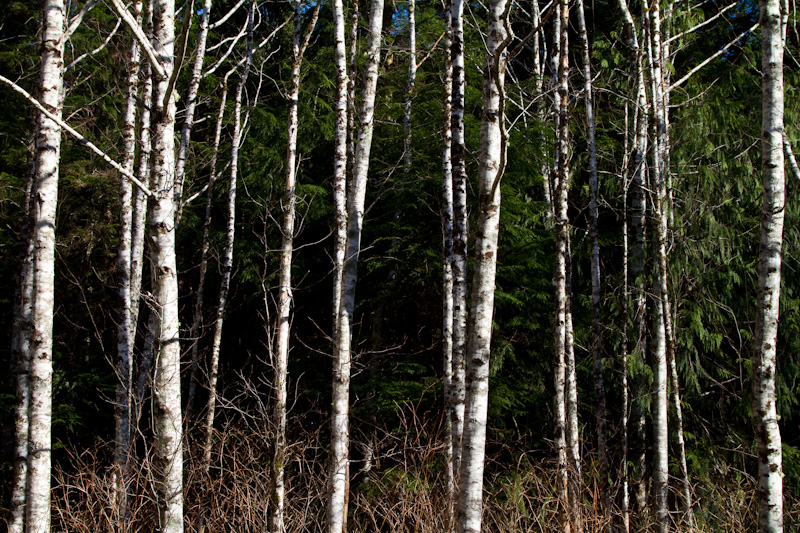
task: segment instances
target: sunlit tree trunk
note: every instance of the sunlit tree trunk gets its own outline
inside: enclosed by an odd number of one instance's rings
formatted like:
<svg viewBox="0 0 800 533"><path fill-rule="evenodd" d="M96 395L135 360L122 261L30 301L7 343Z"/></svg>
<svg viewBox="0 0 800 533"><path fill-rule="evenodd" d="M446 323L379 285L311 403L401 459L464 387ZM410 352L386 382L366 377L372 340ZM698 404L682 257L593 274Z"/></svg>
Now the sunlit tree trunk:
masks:
<svg viewBox="0 0 800 533"><path fill-rule="evenodd" d="M117 483L117 529L121 530L127 518L128 465L131 443L132 387L132 365L133 345L135 340L136 324L132 308L134 296L132 292L133 268L133 232L134 204L132 183L123 176L120 181L120 219L118 256L120 321L117 330L117 370L115 455ZM132 38L128 63L127 97L124 119L123 156L122 166L129 172L133 172L136 146L136 124L140 63L140 44ZM142 3L138 1L134 8L138 23L141 24ZM138 294L134 297L138 300Z"/></svg>
<svg viewBox="0 0 800 533"><path fill-rule="evenodd" d="M34 148L37 136L38 120L36 112L32 111L30 116L31 130L31 140L26 168L26 178L23 202L22 224L20 230L20 241L23 247L20 257L20 267L16 289L11 344L11 356L15 365L16 385L14 469L10 506L11 518L8 523L9 533L23 533L25 525L25 509L26 495L30 392L29 383L32 320L34 249L32 215L32 191L35 179L36 155Z"/></svg>
<svg viewBox="0 0 800 533"><path fill-rule="evenodd" d="M777 399L775 387L781 274L781 251L785 209L784 140L783 29L786 20L782 18L780 0L761 0L760 5L762 36L762 180L764 191L762 207L759 265L759 283L752 379L753 398L752 403L759 457L759 530L764 533L783 532L783 498L782 445L776 405Z"/></svg>
<svg viewBox="0 0 800 533"><path fill-rule="evenodd" d="M582 488L580 442L580 433L578 415L578 397L572 303L572 259L571 240L568 232L567 250L566 283L565 342L566 414L566 438L569 490L570 519L573 524L573 532L582 533Z"/></svg>
<svg viewBox="0 0 800 533"><path fill-rule="evenodd" d="M652 152L652 199L655 230L654 241L655 280L654 285L654 323L652 365L653 377L653 480L654 502L657 532L666 533L669 527L668 496L668 446L667 393L668 385L667 362L666 307L663 300L667 297L666 262L667 214L666 150L667 142L665 96L663 90L663 62L661 36L661 19L660 4L658 0L651 0L648 15L648 52L654 124L654 148Z"/></svg>
<svg viewBox="0 0 800 533"><path fill-rule="evenodd" d="M274 350L275 368L273 383L275 398L272 417L275 434L273 450L271 485L270 533L281 533L285 531L284 517L285 469L288 364L292 293L291 272L292 268L293 240L295 228L295 194L297 165L298 102L300 91L300 76L303 57L318 17L321 1L317 1L307 33L302 37L302 0L295 0L291 80L291 87L288 95L287 148L282 234L276 345Z"/></svg>
<svg viewBox="0 0 800 533"><path fill-rule="evenodd" d="M452 136L451 150L453 190L453 258L452 262L453 278L453 351L451 394L451 420L453 444L453 470L458 478L461 459L461 442L464 424L465 380L465 364L467 337L467 203L466 195L467 185L464 112L465 100L465 73L463 16L464 0L451 0L452 34L451 56L453 72L451 132Z"/></svg>
<svg viewBox="0 0 800 533"><path fill-rule="evenodd" d="M568 34L569 6L567 0L560 0L556 7L557 11L554 22L553 55L551 61L554 67L554 75L557 86L556 105L556 146L553 189L554 223L556 235L556 255L554 281L555 290L556 312L554 339L555 370L554 374L555 396L555 443L558 467L557 476L558 514L559 526L562 531L570 532L568 471L566 392L566 368L567 296L566 285L569 230L567 210L568 202L569 157L568 92Z"/></svg>
<svg viewBox="0 0 800 533"><path fill-rule="evenodd" d="M444 75L443 124L442 128L443 142L442 168L443 172L442 211L443 253L443 282L442 287L443 309L442 340L443 362L443 374L445 405L445 466L448 501L448 524L453 527L454 498L457 473L453 469L454 440L452 428L452 420L453 334L454 305L453 292L453 185L451 152L452 148L452 133L451 126L453 66L451 57L452 29L451 1L448 0L444 10L445 22L444 58L445 64Z"/></svg>
<svg viewBox="0 0 800 533"><path fill-rule="evenodd" d="M381 33L384 7L383 0L373 0L370 14L366 69L360 112L358 118L359 123L352 176L347 195L347 230L346 251L342 279L339 314L335 345L332 391L333 397L332 401L330 479L328 506L328 530L332 533L342 533L346 520L349 449L349 392L352 351L351 340L357 276L367 179L373 130L375 102L380 56Z"/></svg>
<svg viewBox="0 0 800 533"><path fill-rule="evenodd" d="M154 327L156 358L153 392L154 402L153 409L155 437L155 478L158 497L159 526L162 533L181 533L183 529L183 436L181 410L178 293L175 242L175 221L176 207L174 199L175 178L174 145L175 104L173 95L167 93L168 79L172 73L174 41L174 0L158 0L153 3L153 28L152 43L165 75L154 79L152 105L153 121L152 182L156 193L150 204L149 229L152 282L156 305Z"/></svg>
<svg viewBox="0 0 800 533"><path fill-rule="evenodd" d="M460 469L456 518L458 533L479 533L481 529L483 484L492 325L501 200L500 181L504 173L506 150L504 77L506 65L505 49L508 43L506 0L493 0L489 6L489 23L486 43L487 49L483 80L483 110L481 126L481 153L479 167L479 199L475 249L471 320L467 356L466 398L462 444L462 461Z"/></svg>
<svg viewBox="0 0 800 533"><path fill-rule="evenodd" d="M231 143L231 152L230 175L227 206L228 210L226 233L226 240L222 265L222 277L219 294L210 361L209 378L209 395L206 412L204 445L202 463L204 468L207 472L210 465L213 440L213 425L215 416L216 398L216 388L218 376L222 331L227 305L228 295L233 264L233 252L235 233L236 201L239 153L242 140L242 102L244 89L249 73L252 61L253 49L253 25L255 6L254 1L248 15L248 38L247 59L236 91L234 103L234 126Z"/></svg>
<svg viewBox="0 0 800 533"><path fill-rule="evenodd" d="M61 127L41 113L38 118L36 130L34 197L32 201L33 237L34 246L33 269L32 321L29 376L28 453L26 499L26 533L44 533L50 530L51 423L52 405L54 282L56 213L61 141ZM45 108L60 119L62 111L65 6L63 0L47 0L43 3L41 65L38 99Z"/></svg>
<svg viewBox="0 0 800 533"><path fill-rule="evenodd" d="M333 0L334 38L334 57L337 79L335 136L333 189L335 228L334 249L333 314L333 332L338 331L338 323L340 306L342 275L344 262L347 231L346 188L348 156L348 87L349 83L345 39L345 25L344 10L342 0Z"/></svg>
<svg viewBox="0 0 800 533"><path fill-rule="evenodd" d="M208 255L210 246L209 237L212 219L213 193L218 174L216 169L219 154L224 116L228 93L228 79L235 70L230 70L224 77L222 85L222 92L215 130L215 135L210 164L209 179L206 194L206 203L201 244L201 254L199 268L199 279L195 297L193 322L190 331L190 338L192 342L191 354L190 377L186 407L187 426L193 418L196 390L200 380L200 357L199 346L203 328L203 311L205 292L205 285L208 263Z"/></svg>

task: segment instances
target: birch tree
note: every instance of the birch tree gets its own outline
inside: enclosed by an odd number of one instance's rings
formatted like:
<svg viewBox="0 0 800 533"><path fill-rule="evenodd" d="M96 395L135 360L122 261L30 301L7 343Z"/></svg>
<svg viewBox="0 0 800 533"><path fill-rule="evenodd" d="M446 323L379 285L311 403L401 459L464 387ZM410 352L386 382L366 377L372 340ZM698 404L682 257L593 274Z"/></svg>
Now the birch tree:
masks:
<svg viewBox="0 0 800 533"><path fill-rule="evenodd" d="M556 314L554 334L554 354L556 362L554 375L555 395L555 443L558 467L556 484L559 502L558 510L559 524L563 531L572 531L568 511L569 502L567 447L566 377L567 292L567 268L569 229L567 213L569 169L568 80L569 63L568 58L568 34L569 6L567 0L562 0L557 4L554 25L552 64L555 80L557 85L556 104L556 141L553 202L554 222L556 237L556 255L554 281L556 306Z"/></svg>
<svg viewBox="0 0 800 533"><path fill-rule="evenodd" d="M127 517L127 495L129 480L129 470L128 465L131 441L132 389L132 358L136 329L136 321L133 312L133 303L134 297L138 302L138 294L134 295L132 290L133 276L133 237L134 211L133 186L129 180L123 177L120 181L120 218L118 256L120 321L117 330L117 370L116 413L115 460L118 471L117 490L117 512L118 528L121 529ZM136 119L137 115L140 62L140 47L136 39L132 39L129 55L126 104L124 117L123 156L122 166L129 172L133 173L136 145ZM134 6L137 22L141 24L142 1L138 1Z"/></svg>
<svg viewBox="0 0 800 533"><path fill-rule="evenodd" d="M183 529L183 440L181 409L178 291L175 244L176 207L174 194L175 182L174 142L175 106L173 93L167 91L173 67L174 47L174 0L154 0L152 9L153 27L151 46L157 54L158 62L151 62L155 73L152 104L153 122L152 175L154 194L149 211L149 229L152 285L156 304L156 318L154 325L157 353L153 389L154 411L156 487L158 494L159 526L163 533L181 533Z"/></svg>
<svg viewBox="0 0 800 533"><path fill-rule="evenodd" d="M452 88L451 149L453 192L453 239L452 243L453 301L453 341L452 378L450 399L453 448L453 471L459 476L461 457L461 444L464 422L466 346L467 342L467 203L466 195L467 185L464 111L466 86L465 77L464 24L464 0L452 0L451 5L452 39L451 53L452 69Z"/></svg>
<svg viewBox="0 0 800 533"><path fill-rule="evenodd" d="M29 382L28 440L26 502L26 533L44 533L50 531L51 421L52 412L53 336L56 209L57 201L61 138L61 127L53 120L40 112L37 120L36 129L34 194L32 203L33 217L33 282ZM48 0L43 3L41 65L38 98L45 109L60 119L62 111L65 5L63 0Z"/></svg>
<svg viewBox="0 0 800 533"><path fill-rule="evenodd" d="M273 453L271 484L271 502L270 533L281 533L285 532L284 517L286 428L288 364L292 294L291 273L292 269L293 241L295 229L296 177L298 164L297 145L298 121L298 103L300 91L300 76L303 57L315 27L322 1L317 0L307 31L302 36L302 0L295 0L294 11L294 23L290 91L288 95L287 143L281 253L279 284L277 331L275 350L275 369L273 383L275 398L272 417L275 434Z"/></svg>
<svg viewBox="0 0 800 533"><path fill-rule="evenodd" d="M370 11L366 69L359 116L359 124L353 164L352 178L348 187L347 202L347 235L340 293L339 311L335 341L332 395L330 481L327 518L329 532L342 533L346 520L349 450L349 390L352 359L352 331L358 261L360 250L365 198L373 131L376 91L377 86L384 4L383 0L373 0ZM336 160L340 157L337 151Z"/></svg>
<svg viewBox="0 0 800 533"><path fill-rule="evenodd" d="M507 19L508 15L506 0L493 0L489 7L489 23L486 43L487 50L483 81L483 110L481 128L481 151L479 173L479 207L474 258L472 309L467 356L466 398L456 518L458 533L476 533L481 531L483 480L489 384L489 369L497 256L497 245L500 226L500 182L504 172L507 142L504 107L505 103L504 82L506 63L505 50L511 37Z"/></svg>
<svg viewBox="0 0 800 533"><path fill-rule="evenodd" d="M236 89L233 114L234 124L231 143L231 153L230 174L227 203L226 239L222 267L222 277L213 335L209 375L209 392L204 429L205 436L202 461L203 468L207 472L210 465L213 440L213 428L217 395L216 390L218 375L223 323L227 307L233 261L233 251L235 235L236 203L239 152L242 140L242 113L244 89L252 63L253 49L253 24L256 5L253 0L248 16L248 35L247 54L243 72Z"/></svg>
<svg viewBox="0 0 800 533"><path fill-rule="evenodd" d="M784 51L783 34L788 13L782 13L779 0L763 0L759 3L762 32L762 135L761 139L763 195L759 260L759 275L754 354L752 368L752 405L759 459L758 476L759 530L764 533L783 532L783 494L782 445L776 405L777 339L779 315L783 229L785 212L784 113L783 57Z"/></svg>

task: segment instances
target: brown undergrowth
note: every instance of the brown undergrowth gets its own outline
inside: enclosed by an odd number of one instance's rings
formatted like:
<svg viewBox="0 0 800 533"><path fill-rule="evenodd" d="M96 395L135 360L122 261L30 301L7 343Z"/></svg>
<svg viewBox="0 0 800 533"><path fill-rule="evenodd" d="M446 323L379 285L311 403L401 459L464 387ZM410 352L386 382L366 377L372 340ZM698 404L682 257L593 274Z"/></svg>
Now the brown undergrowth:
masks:
<svg viewBox="0 0 800 533"><path fill-rule="evenodd" d="M442 463L441 427L438 421L422 421L408 408L396 429L371 428L372 461L353 462L347 530L353 533L403 532L438 533L448 530L448 507ZM186 532L265 532L269 509L269 479L270 433L230 422L216 433L216 449L207 475L187 453L185 477ZM557 532L558 528L554 464L520 453L510 462L506 453L487 460L485 495L484 531L491 532ZM113 471L107 459L109 445L80 453L73 451L68 461L54 468L53 509L53 532L112 532L119 521ZM317 429L298 434L287 451L286 476L286 523L288 532L325 532L326 450L323 430ZM694 485L698 531L753 532L757 513L755 480L738 472ZM135 460L130 477L129 515L119 533L157 532L156 492L148 460ZM585 532L608 531L609 519L595 506L598 490L591 461L587 461L584 473L583 520ZM796 531L800 515L800 501L787 495L785 506L787 531ZM631 514L631 531L651 531L650 516ZM612 510L611 530L619 531L619 512ZM672 518L679 530L682 518L677 512Z"/></svg>

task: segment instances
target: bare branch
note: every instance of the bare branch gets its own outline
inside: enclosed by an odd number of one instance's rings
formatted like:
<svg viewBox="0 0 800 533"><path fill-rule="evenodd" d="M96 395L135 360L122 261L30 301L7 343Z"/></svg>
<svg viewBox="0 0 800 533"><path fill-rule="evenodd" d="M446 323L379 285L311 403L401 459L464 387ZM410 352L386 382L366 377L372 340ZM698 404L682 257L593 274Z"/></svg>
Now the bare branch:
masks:
<svg viewBox="0 0 800 533"><path fill-rule="evenodd" d="M167 76L165 71L159 60L157 53L140 26L120 0L111 0L111 1L118 13L129 27L137 40L147 54L153 69L160 78L166 78Z"/></svg>
<svg viewBox="0 0 800 533"><path fill-rule="evenodd" d="M101 51L105 48L116 33L122 21L121 19L118 19L116 24L114 28L105 40L100 46L93 50L85 53L79 56L66 66L64 70L66 71L74 67L78 63L84 59L95 55Z"/></svg>
<svg viewBox="0 0 800 533"><path fill-rule="evenodd" d="M62 42L66 42L78 28L88 12L96 6L99 0L87 0L86 2L78 14L72 19L68 28L62 37Z"/></svg>
<svg viewBox="0 0 800 533"><path fill-rule="evenodd" d="M758 22L747 30L740 34L734 39L723 47L718 51L699 64L691 70L683 77L670 86L667 91L670 92L686 81L693 75L713 60L723 54L732 46L738 42L741 38L755 30L759 24Z"/></svg>
<svg viewBox="0 0 800 533"><path fill-rule="evenodd" d="M664 45L667 45L673 41L684 36L689 33L695 32L702 27L712 22L716 19L720 17L726 12L737 5L739 3L735 2L721 9L717 14L687 30L671 37L664 42Z"/></svg>
<svg viewBox="0 0 800 533"><path fill-rule="evenodd" d="M88 148L117 170L134 184L147 196L152 197L153 193L131 173L104 152L61 119L49 111L36 99L32 96L24 89L6 77L0 75L0 82L10 87L11 89L20 94L33 105L42 113L57 124L76 139L78 142Z"/></svg>

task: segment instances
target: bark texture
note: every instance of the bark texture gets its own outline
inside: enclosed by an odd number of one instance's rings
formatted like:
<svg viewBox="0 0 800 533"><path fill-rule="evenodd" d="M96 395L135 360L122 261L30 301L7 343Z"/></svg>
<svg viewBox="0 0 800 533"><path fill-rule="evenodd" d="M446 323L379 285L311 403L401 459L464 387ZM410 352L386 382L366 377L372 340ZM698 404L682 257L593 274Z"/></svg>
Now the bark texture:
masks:
<svg viewBox="0 0 800 533"><path fill-rule="evenodd" d="M29 376L28 451L26 498L26 533L44 533L50 530L51 423L52 405L52 364L56 215L61 139L61 127L42 114L38 117L36 131L34 196L32 200L33 220L33 297ZM46 109L60 119L62 108L65 7L63 0L48 0L43 3L41 65L39 88L39 100Z"/></svg>
<svg viewBox="0 0 800 533"><path fill-rule="evenodd" d="M762 32L762 183L764 188L759 259L759 287L752 384L753 390L753 410L759 459L759 530L763 533L783 532L782 446L776 403L777 339L780 295L782 238L785 210L784 138L783 33L783 21L779 0L763 0L760 4Z"/></svg>
<svg viewBox="0 0 800 533"><path fill-rule="evenodd" d="M481 151L479 171L479 208L474 259L472 314L467 352L467 387L462 444L462 462L460 470L456 518L458 533L476 533L481 531L483 481L492 325L497 257L497 246L500 222L500 181L504 172L506 143L504 104L504 81L506 62L504 53L508 40L506 0L494 0L489 7L489 23L487 39L487 51L483 82L483 111L481 127Z"/></svg>

